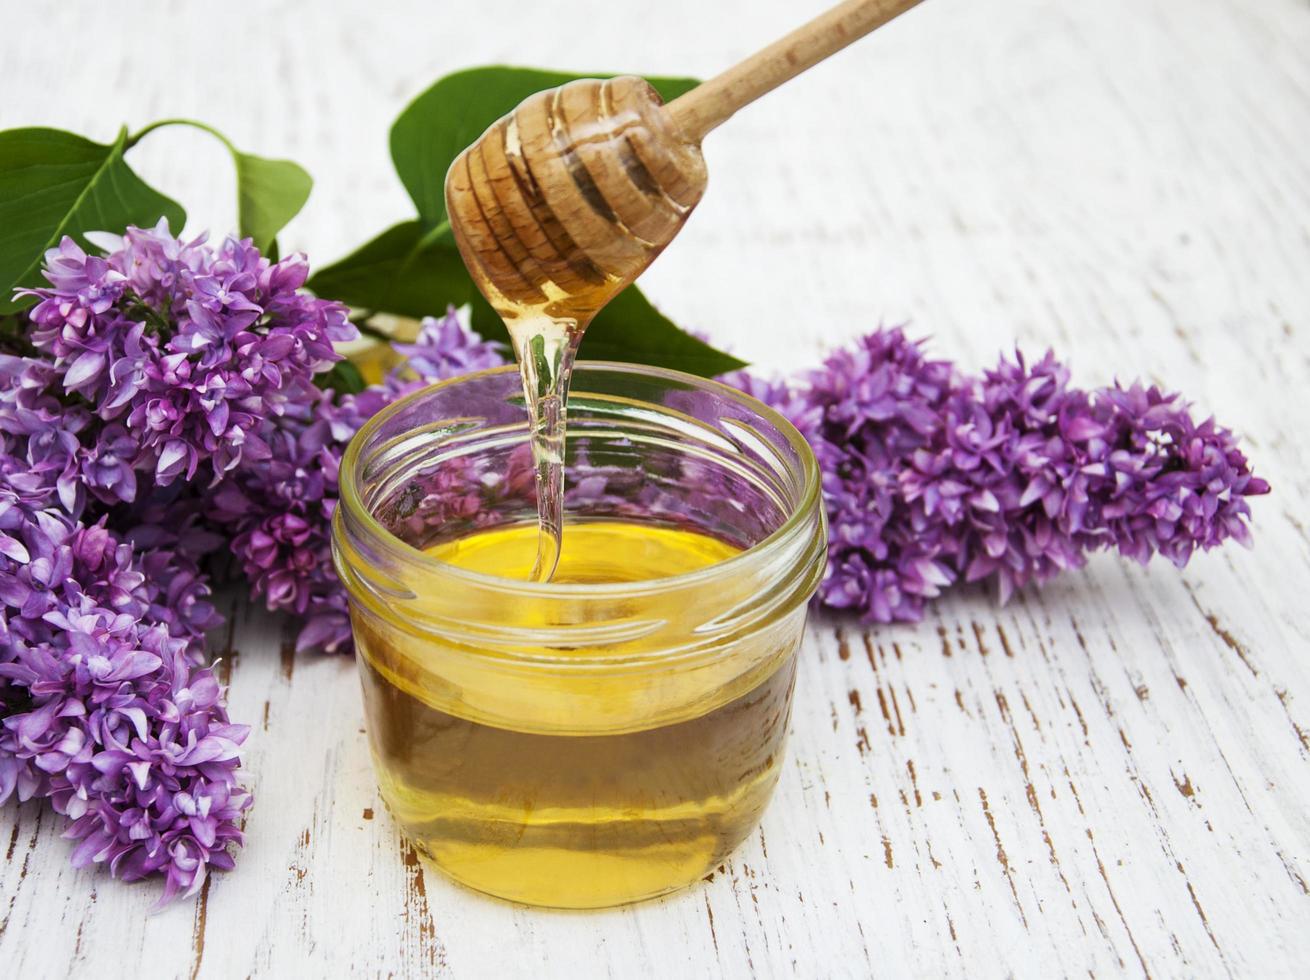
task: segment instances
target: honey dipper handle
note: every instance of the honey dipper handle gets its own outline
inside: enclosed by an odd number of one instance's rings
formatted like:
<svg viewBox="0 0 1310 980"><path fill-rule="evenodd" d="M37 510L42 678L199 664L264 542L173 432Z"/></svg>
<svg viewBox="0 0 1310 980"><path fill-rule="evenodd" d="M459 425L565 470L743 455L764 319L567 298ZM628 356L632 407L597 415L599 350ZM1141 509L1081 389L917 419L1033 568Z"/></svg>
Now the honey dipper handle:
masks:
<svg viewBox="0 0 1310 980"><path fill-rule="evenodd" d="M664 109L686 136L697 141L743 107L916 5L921 0L845 0L752 56L676 99Z"/></svg>

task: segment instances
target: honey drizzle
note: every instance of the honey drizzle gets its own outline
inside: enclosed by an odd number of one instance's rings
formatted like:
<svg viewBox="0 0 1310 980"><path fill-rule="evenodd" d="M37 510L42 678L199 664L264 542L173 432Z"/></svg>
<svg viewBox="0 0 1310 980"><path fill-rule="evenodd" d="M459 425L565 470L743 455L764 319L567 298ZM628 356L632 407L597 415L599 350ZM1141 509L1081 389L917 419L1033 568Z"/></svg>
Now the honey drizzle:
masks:
<svg viewBox="0 0 1310 980"><path fill-rule="evenodd" d="M649 265L682 225L703 191L704 167L698 149L665 125L657 93L638 78L582 80L531 97L494 125L456 160L447 179L446 198L455 238L475 283L504 321L519 365L528 415L538 501L539 545L530 580L549 581L559 560L562 528L567 397L575 354L587 325L600 309Z"/></svg>

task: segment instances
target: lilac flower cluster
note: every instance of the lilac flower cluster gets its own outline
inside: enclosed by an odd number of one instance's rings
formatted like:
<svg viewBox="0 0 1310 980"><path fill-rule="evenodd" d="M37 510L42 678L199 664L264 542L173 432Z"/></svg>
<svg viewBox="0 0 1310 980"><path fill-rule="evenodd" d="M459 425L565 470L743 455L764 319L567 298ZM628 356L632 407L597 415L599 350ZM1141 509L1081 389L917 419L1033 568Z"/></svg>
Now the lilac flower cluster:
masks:
<svg viewBox="0 0 1310 980"><path fill-rule="evenodd" d="M84 407L59 401L59 370L42 359L0 354L0 800L44 798L72 821L65 835L80 842L73 855L76 866L105 861L118 876L133 880L156 872L165 876L165 898L200 888L209 867L230 867L227 843L240 841L239 819L249 799L236 785L237 752L246 728L229 724L212 671L202 667L204 632L219 622L194 559L208 544L184 518L170 529L142 523L133 530L142 551L106 527L106 517L85 524L86 489L94 494L113 484L96 480L105 459L85 447L95 421Z"/></svg>
<svg viewBox="0 0 1310 980"><path fill-rule="evenodd" d="M209 518L227 535L256 596L262 596L268 609L292 613L303 622L297 638L298 649L349 650L351 636L345 596L333 568L330 550L330 525L337 498L339 466L346 444L366 419L390 401L428 383L505 363L501 346L480 339L462 326L452 308L443 318L425 318L415 343L393 345L407 360L378 386L350 396L323 392L300 408L267 421L260 438L274 449L269 457L246 461L210 495Z"/></svg>
<svg viewBox="0 0 1310 980"><path fill-rule="evenodd" d="M229 843L241 843L240 821L250 797L237 786L235 771L247 726L230 724L212 670L202 665L204 632L218 621L192 561L161 548L144 557L106 528L103 520L87 527L45 510L2 535L5 557L0 560L0 712L0 798L45 798L72 821L63 836L76 841L74 867L104 862L116 876L133 881L158 872L166 878L161 904L178 894L195 894L210 868L230 869Z"/></svg>
<svg viewBox="0 0 1310 980"><path fill-rule="evenodd" d="M0 339L0 800L44 798L69 818L75 864L106 863L114 875L132 880L156 873L165 877L164 899L199 889L209 868L229 868L248 797L235 780L246 727L229 724L218 682L204 663L204 632L219 623L198 563L221 540L199 522L206 483L218 488L237 471L271 460L270 426L324 399L313 376L339 359L332 342L355 336L343 306L301 292L308 271L302 256L271 263L247 241L227 240L217 247L175 239L161 226L98 239L108 254L91 256L67 237L46 255L47 288L24 291L37 299L22 333ZM346 434L324 436L335 445Z"/></svg>
<svg viewBox="0 0 1310 980"><path fill-rule="evenodd" d="M506 364L505 349L502 345L484 340L463 325L453 307L448 308L443 318L426 317L422 320L417 338L413 344L394 343L392 348L407 360L384 380L384 388L391 398L400 397L424 385Z"/></svg>
<svg viewBox="0 0 1310 980"><path fill-rule="evenodd" d="M882 622L919 620L926 602L957 581L995 580L1002 602L1016 589L1085 563L1088 550L1110 548L1144 563L1157 552L1182 567L1197 548L1209 549L1229 539L1249 542L1247 497L1268 492L1268 483L1254 476L1232 433L1209 420L1197 423L1179 396L1137 385L1085 391L1069 385L1069 372L1050 353L1032 365L1019 353L978 377L964 375L947 362L931 359L899 329L881 329L834 355L794 387L746 379L737 383L787 413L814 446L822 472L830 525L830 566L819 594L823 604Z"/></svg>
<svg viewBox="0 0 1310 980"><path fill-rule="evenodd" d="M368 416L385 404L385 396L375 390L337 397L331 392L318 393L313 401L266 423L263 438L273 450L269 457L245 463L208 494L208 518L230 538L230 546L250 584L253 596L262 598L267 609L291 613L302 620L297 647L316 646L330 652L348 648L350 634L344 599L332 568L329 541L331 519L337 496L339 464L345 444Z"/></svg>
<svg viewBox="0 0 1310 980"><path fill-rule="evenodd" d="M313 392L313 376L339 359L331 345L357 336L343 306L315 299L300 291L309 269L300 255L272 264L247 240L226 239L217 249L206 247L204 237L185 243L172 238L163 220L155 230L129 229L124 238L108 240L109 257L89 256L68 237L46 257L48 288L25 291L41 300L30 312L32 345L50 360L66 395L77 395L104 425L88 453L105 458L112 482L101 494L131 500L126 468L149 471L160 487L182 476L191 481L204 463L220 476L246 458L265 459L271 451L259 434L261 420L278 416Z"/></svg>

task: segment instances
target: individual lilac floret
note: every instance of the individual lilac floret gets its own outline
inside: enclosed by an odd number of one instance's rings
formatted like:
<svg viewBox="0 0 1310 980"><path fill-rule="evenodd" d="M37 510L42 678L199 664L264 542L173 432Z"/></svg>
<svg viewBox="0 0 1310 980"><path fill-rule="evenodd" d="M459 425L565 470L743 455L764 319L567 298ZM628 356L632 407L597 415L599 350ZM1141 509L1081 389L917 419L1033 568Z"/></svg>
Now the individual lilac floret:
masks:
<svg viewBox="0 0 1310 980"><path fill-rule="evenodd" d="M247 728L229 723L219 686L210 669L202 667L204 631L219 622L192 563L158 548L145 559L100 523L87 527L45 510L5 535L0 565L0 799L44 797L72 821L64 836L77 841L73 865L104 863L115 876L131 881L157 872L166 878L161 904L178 894L195 894L210 868L229 869L233 862L227 846L242 843L240 820L250 798L237 786L235 774ZM167 590L174 585L191 598L185 602Z"/></svg>

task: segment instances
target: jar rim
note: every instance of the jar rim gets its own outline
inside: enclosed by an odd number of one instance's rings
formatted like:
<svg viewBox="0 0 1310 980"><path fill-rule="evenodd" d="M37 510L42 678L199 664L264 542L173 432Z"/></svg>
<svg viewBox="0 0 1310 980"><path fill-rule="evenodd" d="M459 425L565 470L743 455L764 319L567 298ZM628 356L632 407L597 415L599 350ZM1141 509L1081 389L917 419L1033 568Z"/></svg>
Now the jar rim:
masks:
<svg viewBox="0 0 1310 980"><path fill-rule="evenodd" d="M767 560L807 527L809 514L821 503L821 474L812 447L791 421L771 407L743 391L718 380L644 364L599 360L578 360L574 372L601 371L667 380L724 396L751 411L775 427L795 451L802 477L802 492L780 526L758 542L732 556L709 565L676 575L625 582L581 583L533 582L488 574L446 562L418 549L384 527L364 504L359 484L361 449L386 421L436 390L464 384L481 377L519 372L515 363L463 374L427 385L397 399L372 416L350 440L339 469L339 499L342 510L377 544L388 550L388 556L416 569L437 573L481 588L552 599L631 596L692 587L730 573L752 562Z"/></svg>

